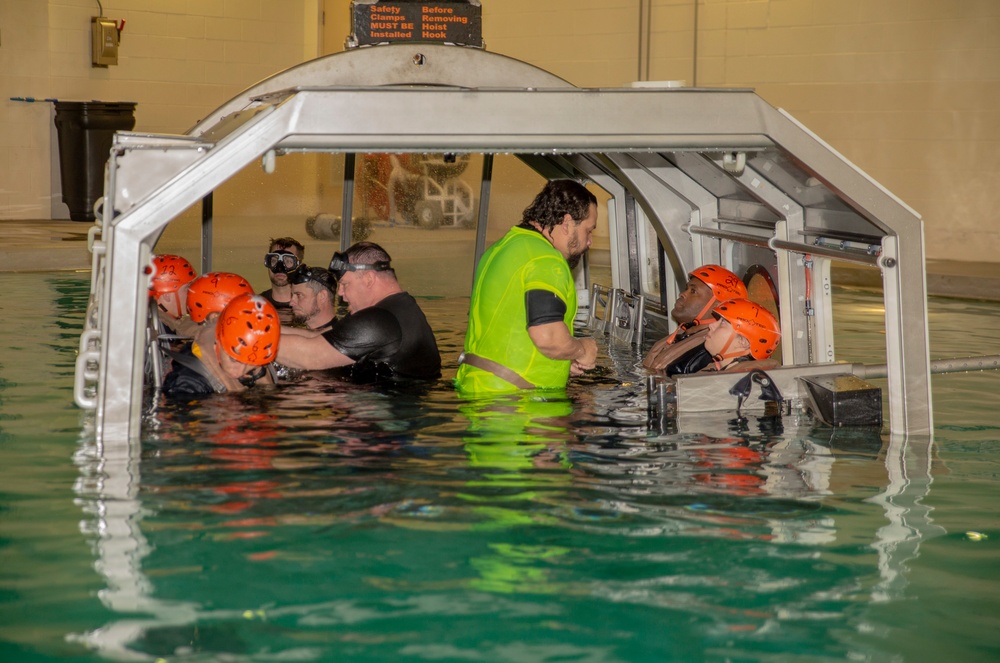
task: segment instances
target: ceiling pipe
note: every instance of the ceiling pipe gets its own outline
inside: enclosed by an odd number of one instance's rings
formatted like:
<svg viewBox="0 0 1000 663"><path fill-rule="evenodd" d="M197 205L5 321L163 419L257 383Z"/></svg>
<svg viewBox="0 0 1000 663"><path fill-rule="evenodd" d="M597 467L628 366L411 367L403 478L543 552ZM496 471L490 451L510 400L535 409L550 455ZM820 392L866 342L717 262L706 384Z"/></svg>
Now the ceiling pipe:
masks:
<svg viewBox="0 0 1000 663"><path fill-rule="evenodd" d="M651 28L652 0L640 0L639 7L638 48L638 81L650 81Z"/></svg>
<svg viewBox="0 0 1000 663"><path fill-rule="evenodd" d="M692 62L692 70L691 87L698 87L698 47L699 25L699 0L694 0L693 5L693 39Z"/></svg>

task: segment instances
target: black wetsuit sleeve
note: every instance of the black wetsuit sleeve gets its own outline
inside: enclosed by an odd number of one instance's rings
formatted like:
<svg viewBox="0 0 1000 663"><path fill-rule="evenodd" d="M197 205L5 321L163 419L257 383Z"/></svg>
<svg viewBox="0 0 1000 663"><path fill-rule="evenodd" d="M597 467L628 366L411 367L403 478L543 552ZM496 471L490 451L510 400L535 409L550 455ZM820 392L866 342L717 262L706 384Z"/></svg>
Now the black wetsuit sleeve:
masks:
<svg viewBox="0 0 1000 663"><path fill-rule="evenodd" d="M174 362L172 370L165 376L162 387L162 393L169 398L186 398L209 395L216 392L207 379L192 369Z"/></svg>
<svg viewBox="0 0 1000 663"><path fill-rule="evenodd" d="M666 367L665 371L668 376L683 375L696 373L713 363L712 357L703 345L698 345L687 352Z"/></svg>
<svg viewBox="0 0 1000 663"><path fill-rule="evenodd" d="M555 293L545 290L536 289L525 292L525 299L527 326L531 327L556 322L563 322L567 310L566 303Z"/></svg>
<svg viewBox="0 0 1000 663"><path fill-rule="evenodd" d="M396 318L386 310L376 307L370 307L348 316L336 322L331 329L324 333L323 337L338 351L357 362L367 357L378 360L391 356L398 351L402 340L402 331Z"/></svg>

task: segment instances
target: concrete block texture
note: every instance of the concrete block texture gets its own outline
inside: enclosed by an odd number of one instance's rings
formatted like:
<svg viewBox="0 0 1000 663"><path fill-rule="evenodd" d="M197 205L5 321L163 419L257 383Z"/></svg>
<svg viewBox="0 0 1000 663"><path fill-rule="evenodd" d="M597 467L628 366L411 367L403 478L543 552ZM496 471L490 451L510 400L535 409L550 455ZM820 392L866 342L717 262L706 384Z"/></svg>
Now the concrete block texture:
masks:
<svg viewBox="0 0 1000 663"><path fill-rule="evenodd" d="M768 102L790 111L816 133L924 215L929 257L944 260L998 259L1000 243L1000 168L993 157L1000 135L1000 0L492 0L483 3L484 36L488 49L529 62L585 87L626 85L638 77L641 58L648 56L648 79L685 79L689 85L755 88ZM0 87L15 96L136 101L138 131L178 133L253 82L312 57L341 50L346 36L346 0L119 0L104 2L105 15L127 21L117 66L97 70L90 66L89 19L98 10L93 2L60 0L0 1L0 27L16 23L18 30L4 28L0 59ZM0 118L0 219L50 218L54 167L52 111L50 104L20 104L4 99Z"/></svg>

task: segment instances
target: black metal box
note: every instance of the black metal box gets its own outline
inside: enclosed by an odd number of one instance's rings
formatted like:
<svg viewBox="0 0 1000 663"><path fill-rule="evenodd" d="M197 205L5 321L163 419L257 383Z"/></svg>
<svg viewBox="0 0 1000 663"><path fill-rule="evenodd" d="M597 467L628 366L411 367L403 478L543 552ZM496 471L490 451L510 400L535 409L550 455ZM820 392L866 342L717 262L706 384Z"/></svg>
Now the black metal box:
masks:
<svg viewBox="0 0 1000 663"><path fill-rule="evenodd" d="M844 374L822 375L798 378L804 383L808 395L807 404L814 415L825 423L832 426L882 426L882 398L881 389L849 373Z"/></svg>

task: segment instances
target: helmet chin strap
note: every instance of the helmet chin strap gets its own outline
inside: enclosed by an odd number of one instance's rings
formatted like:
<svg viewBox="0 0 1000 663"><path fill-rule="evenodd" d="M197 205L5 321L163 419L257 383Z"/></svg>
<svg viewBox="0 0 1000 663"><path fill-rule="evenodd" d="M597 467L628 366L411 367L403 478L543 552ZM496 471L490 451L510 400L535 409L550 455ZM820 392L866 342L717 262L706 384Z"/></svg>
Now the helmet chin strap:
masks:
<svg viewBox="0 0 1000 663"><path fill-rule="evenodd" d="M708 301L703 309L695 316L694 321L697 325L707 321L711 322L711 312L714 308L714 304L719 303L717 299L713 295Z"/></svg>
<svg viewBox="0 0 1000 663"><path fill-rule="evenodd" d="M180 297L175 293L175 301L173 306L176 310L176 314L166 311L177 318L183 317L184 311L181 304Z"/></svg>
<svg viewBox="0 0 1000 663"><path fill-rule="evenodd" d="M728 359L732 359L743 356L747 353L738 349L732 352L727 352L732 344L740 336L733 331L732 331L728 340L719 352L712 357L717 370L722 370L724 366L723 362Z"/></svg>
<svg viewBox="0 0 1000 663"><path fill-rule="evenodd" d="M185 303L180 296L175 297L176 301L177 315L178 318L183 318L186 313L186 308Z"/></svg>
<svg viewBox="0 0 1000 663"><path fill-rule="evenodd" d="M668 345L674 343L678 335L682 333L686 335L686 332L699 324L697 321L693 320L688 322L680 323L669 336L666 341Z"/></svg>
<svg viewBox="0 0 1000 663"><path fill-rule="evenodd" d="M697 326L711 321L711 315L710 314L713 309L713 305L719 301L713 296L708 301L705 306L691 321L679 324L667 339L667 344L672 344L675 340L678 334L685 333L689 330Z"/></svg>

